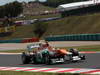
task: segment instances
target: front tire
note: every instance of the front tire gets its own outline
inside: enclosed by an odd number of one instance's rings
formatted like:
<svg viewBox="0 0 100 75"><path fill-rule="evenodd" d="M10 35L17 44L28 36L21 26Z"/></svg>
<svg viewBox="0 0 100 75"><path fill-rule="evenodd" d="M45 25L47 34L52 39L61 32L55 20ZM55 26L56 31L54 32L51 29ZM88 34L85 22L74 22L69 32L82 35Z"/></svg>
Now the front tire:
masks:
<svg viewBox="0 0 100 75"><path fill-rule="evenodd" d="M49 65L54 63L52 61L49 54L45 54L45 64Z"/></svg>
<svg viewBox="0 0 100 75"><path fill-rule="evenodd" d="M30 61L30 57L23 52L21 57L23 65L24 64L29 64L31 60Z"/></svg>
<svg viewBox="0 0 100 75"><path fill-rule="evenodd" d="M86 60L85 55L81 55L83 56L80 56L81 60L85 60L85 58Z"/></svg>

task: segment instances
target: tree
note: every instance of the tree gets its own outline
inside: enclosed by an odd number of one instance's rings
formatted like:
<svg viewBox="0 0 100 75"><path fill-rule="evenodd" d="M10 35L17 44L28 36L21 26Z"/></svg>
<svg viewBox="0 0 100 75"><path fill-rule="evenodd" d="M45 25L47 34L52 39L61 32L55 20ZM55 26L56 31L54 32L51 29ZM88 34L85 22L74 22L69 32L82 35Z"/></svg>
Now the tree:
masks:
<svg viewBox="0 0 100 75"><path fill-rule="evenodd" d="M12 17L16 17L17 16L23 12L23 8L22 4L16 1L15 2L5 5L6 16Z"/></svg>
<svg viewBox="0 0 100 75"><path fill-rule="evenodd" d="M0 18L4 18L6 11L5 12L5 8L6 7L2 6L0 8Z"/></svg>
<svg viewBox="0 0 100 75"><path fill-rule="evenodd" d="M34 28L34 32L36 36L40 38L46 31L48 26L47 23L41 22L37 22L36 24L35 22Z"/></svg>
<svg viewBox="0 0 100 75"><path fill-rule="evenodd" d="M23 8L22 3L20 3L16 1L12 3L10 3L0 7L0 18L4 18L5 16L10 17L15 17L19 15L23 12Z"/></svg>

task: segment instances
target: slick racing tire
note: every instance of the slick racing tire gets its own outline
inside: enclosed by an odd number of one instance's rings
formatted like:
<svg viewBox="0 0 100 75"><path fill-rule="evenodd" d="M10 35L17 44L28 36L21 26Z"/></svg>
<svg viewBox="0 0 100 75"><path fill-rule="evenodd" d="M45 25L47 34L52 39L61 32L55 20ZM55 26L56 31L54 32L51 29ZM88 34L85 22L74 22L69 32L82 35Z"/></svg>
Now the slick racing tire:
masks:
<svg viewBox="0 0 100 75"><path fill-rule="evenodd" d="M37 54L34 54L33 56L33 60L32 58L34 64L38 64L37 59Z"/></svg>
<svg viewBox="0 0 100 75"><path fill-rule="evenodd" d="M25 64L29 64L30 62L30 57L24 53L22 53L21 60L22 58L22 63Z"/></svg>
<svg viewBox="0 0 100 75"><path fill-rule="evenodd" d="M45 64L47 64L48 65L53 64L49 54L46 54L45 57Z"/></svg>

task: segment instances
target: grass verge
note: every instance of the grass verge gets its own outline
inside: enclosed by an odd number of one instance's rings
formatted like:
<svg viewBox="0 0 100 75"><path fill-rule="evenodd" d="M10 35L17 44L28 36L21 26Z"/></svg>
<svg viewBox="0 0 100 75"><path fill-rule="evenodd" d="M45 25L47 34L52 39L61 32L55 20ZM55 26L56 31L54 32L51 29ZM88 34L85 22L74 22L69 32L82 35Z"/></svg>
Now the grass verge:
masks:
<svg viewBox="0 0 100 75"><path fill-rule="evenodd" d="M80 51L100 51L100 45L92 45L88 46L82 46L70 47L63 47L66 49L75 48L79 50Z"/></svg>
<svg viewBox="0 0 100 75"><path fill-rule="evenodd" d="M87 75L85 74L76 74L64 73L45 73L37 72L39 73L35 72L34 73L32 72L24 72L20 71L22 72L9 71L0 71L0 75ZM88 75L89 75L89 74L88 73Z"/></svg>
<svg viewBox="0 0 100 75"><path fill-rule="evenodd" d="M2 52L7 53L21 53L27 51L25 50L3 50L5 51L0 51L0 53L4 53Z"/></svg>

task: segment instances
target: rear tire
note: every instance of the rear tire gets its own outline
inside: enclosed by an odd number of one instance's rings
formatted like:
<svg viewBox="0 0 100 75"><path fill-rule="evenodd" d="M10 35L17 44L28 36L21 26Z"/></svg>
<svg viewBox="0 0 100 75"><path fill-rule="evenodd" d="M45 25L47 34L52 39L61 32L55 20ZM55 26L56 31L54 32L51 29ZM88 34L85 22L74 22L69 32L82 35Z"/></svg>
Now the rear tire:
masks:
<svg viewBox="0 0 100 75"><path fill-rule="evenodd" d="M38 64L37 59L37 55L35 53L33 56L33 60L32 58L34 64Z"/></svg>

